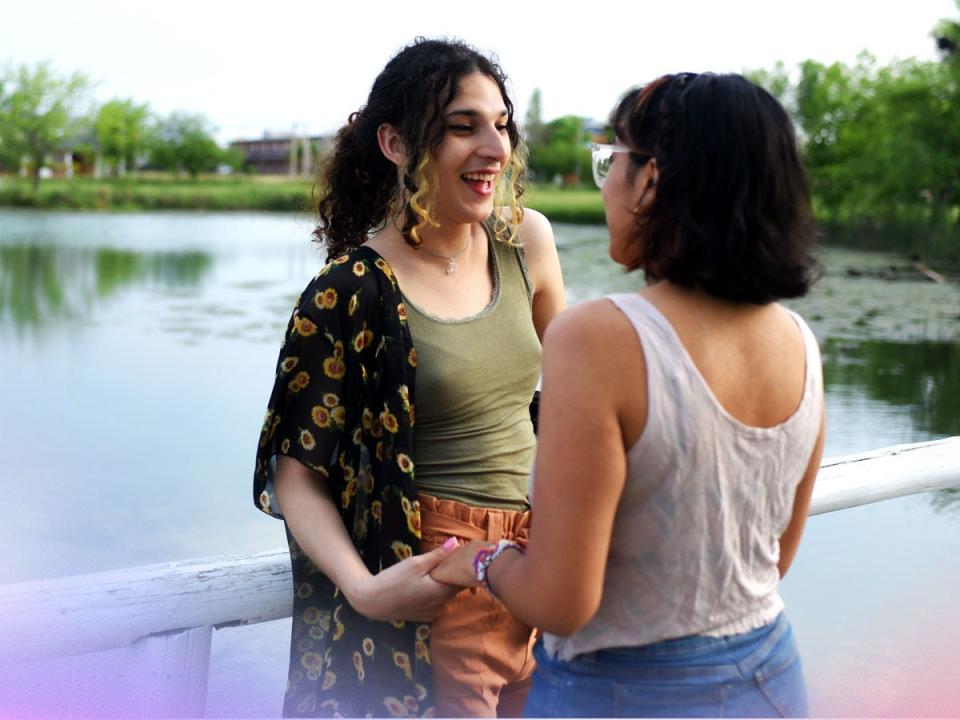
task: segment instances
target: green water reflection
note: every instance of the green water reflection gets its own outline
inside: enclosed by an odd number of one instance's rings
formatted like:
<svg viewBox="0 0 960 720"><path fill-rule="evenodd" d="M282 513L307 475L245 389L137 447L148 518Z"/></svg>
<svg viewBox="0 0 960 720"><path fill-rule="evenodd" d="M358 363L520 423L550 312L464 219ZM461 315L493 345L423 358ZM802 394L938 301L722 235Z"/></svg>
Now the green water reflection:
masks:
<svg viewBox="0 0 960 720"><path fill-rule="evenodd" d="M874 341L851 342L828 339L822 348L825 389L829 400L831 392L860 391L870 399L906 409L916 430L934 436L960 436L960 414L957 407L960 402L960 342L945 343L923 342L909 343ZM960 489L949 489L930 494L931 504L935 510L960 512Z"/></svg>
<svg viewBox="0 0 960 720"><path fill-rule="evenodd" d="M233 312L256 330L270 324L244 313L250 308L278 306L274 316L282 318L300 278L274 292L264 278L290 262L287 255L272 252L238 267L235 255L212 244L167 250L157 240L148 248L98 246L95 233L109 231L109 225L92 227L74 244L53 239L70 236L63 227L33 231L28 226L0 243L0 337L30 337L42 340L52 336L55 329L106 309L132 314L147 327L162 332L164 356L175 358L186 331L205 338L210 354L230 351L226 345L240 338L273 344L277 333L267 331L254 336L243 328L224 334L222 320ZM828 322L819 316L837 317L846 305L861 309L884 298L891 305L879 315L905 317L919 310L910 293L936 292L940 303L955 315L953 288L890 282L876 288L838 274L816 287L800 311L810 320L822 342L828 408L846 397L860 397L903 411L896 422L909 424L912 438L960 435L960 342L891 340L881 325L861 328L873 338L850 337L847 325ZM605 247L589 229L557 228L571 303L606 292L634 289L638 278L624 275L606 259ZM94 353L111 331L109 325L92 337L71 338L71 353ZM960 490L930 495L935 509L960 508ZM871 430L864 426L855 447L866 447ZM185 234L182 226L160 228L173 237ZM6 343L15 358L28 348ZM211 318L217 319L219 334L212 332ZM215 276L217 267L231 269ZM304 243L304 259L310 250Z"/></svg>
<svg viewBox="0 0 960 720"><path fill-rule="evenodd" d="M78 317L126 288L153 287L170 290L198 287L214 266L213 255L199 251L163 251L147 252L110 248L57 247L50 245L0 245L0 327L11 325L17 334L40 333L49 325Z"/></svg>
<svg viewBox="0 0 960 720"><path fill-rule="evenodd" d="M860 389L870 398L909 409L912 420L918 430L935 435L960 435L960 415L957 411L960 397L960 343L937 343L929 342L901 343L874 341L854 343L828 339L823 346L824 376L826 391L839 387L855 387Z"/></svg>

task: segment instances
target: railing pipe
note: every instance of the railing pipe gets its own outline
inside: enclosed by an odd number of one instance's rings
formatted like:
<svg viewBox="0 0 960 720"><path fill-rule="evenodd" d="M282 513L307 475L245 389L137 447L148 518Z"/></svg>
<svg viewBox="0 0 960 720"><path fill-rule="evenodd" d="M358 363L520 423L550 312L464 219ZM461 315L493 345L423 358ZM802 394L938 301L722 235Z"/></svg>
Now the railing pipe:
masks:
<svg viewBox="0 0 960 720"><path fill-rule="evenodd" d="M0 664L93 652L131 645L144 636L177 632L196 627L253 624L290 616L292 609L291 572L286 548L249 555L230 555L161 564L123 570L0 586ZM824 459L814 489L810 514L818 514L915 493L960 486L960 436L935 441L890 447L855 455Z"/></svg>
<svg viewBox="0 0 960 720"><path fill-rule="evenodd" d="M809 514L813 515L868 504L898 497L960 486L960 437L951 437L933 441L892 446L854 455L826 458L822 461L815 485Z"/></svg>

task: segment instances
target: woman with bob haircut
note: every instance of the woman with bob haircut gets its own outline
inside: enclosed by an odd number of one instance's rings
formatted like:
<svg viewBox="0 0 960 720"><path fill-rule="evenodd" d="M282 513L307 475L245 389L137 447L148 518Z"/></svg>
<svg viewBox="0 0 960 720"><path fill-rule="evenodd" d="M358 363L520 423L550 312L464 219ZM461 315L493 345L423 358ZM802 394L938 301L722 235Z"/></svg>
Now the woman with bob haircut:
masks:
<svg viewBox="0 0 960 720"><path fill-rule="evenodd" d="M805 295L816 274L809 188L790 121L781 106L765 91L737 75L667 75L624 95L611 116L616 143L594 148L594 174L603 196L613 260L627 268L645 270L646 288L585 303L564 312L551 324L544 343L543 387L529 547L525 550L509 542L465 544L433 572L447 582L484 584L520 619L546 631L535 652L538 664L525 712L531 716L737 716L804 715L807 707L800 661L777 588L797 550L822 452L824 429L822 374L817 342L805 321L776 301Z"/></svg>
<svg viewBox="0 0 960 720"><path fill-rule="evenodd" d="M462 540L525 542L529 522L528 481L536 443L530 409L540 372L540 340L549 321L564 305L563 285L552 230L543 216L520 207L525 167L521 140L501 67L461 42L419 39L392 58L374 82L367 101L340 131L317 184L319 223L313 235L327 250L328 263L302 292L288 325L257 453L253 498L260 510L285 520L295 582L289 678L283 713L288 716L465 716L518 715L531 681L533 631L482 590L444 584L429 573Z"/></svg>

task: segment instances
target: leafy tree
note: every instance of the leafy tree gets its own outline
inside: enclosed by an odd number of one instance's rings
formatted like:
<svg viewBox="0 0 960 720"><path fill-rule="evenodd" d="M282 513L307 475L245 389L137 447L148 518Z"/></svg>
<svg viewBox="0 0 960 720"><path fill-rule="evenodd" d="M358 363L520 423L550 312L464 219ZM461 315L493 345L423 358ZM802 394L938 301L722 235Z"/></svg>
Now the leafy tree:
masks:
<svg viewBox="0 0 960 720"><path fill-rule="evenodd" d="M960 64L960 20L956 19L949 19L945 18L940 20L937 24L932 33L937 45L939 51L945 60L951 60ZM959 14L960 12L960 0L954 0Z"/></svg>
<svg viewBox="0 0 960 720"><path fill-rule="evenodd" d="M30 161L34 188L39 183L41 169L49 155L60 149L78 127L79 106L85 100L89 85L88 80L79 72L66 77L57 74L49 63L42 63L32 68L24 64L16 68L6 67L0 75L0 154L5 165L16 168L24 157Z"/></svg>
<svg viewBox="0 0 960 720"><path fill-rule="evenodd" d="M960 54L944 52L944 62L923 62L912 58L881 66L867 53L861 54L853 65L834 63L829 65L809 60L799 65L799 80L793 84L781 62L772 71L755 71L746 74L782 100L795 121L809 171L817 214L829 239L874 247L877 242L909 252L956 257L960 215ZM960 23L942 20L934 34L938 38L951 37L950 32L960 33ZM941 50L952 47L940 41Z"/></svg>
<svg viewBox="0 0 960 720"><path fill-rule="evenodd" d="M954 18L942 19L935 28L933 33L944 62L948 92L943 95L944 101L940 106L941 114L950 115L950 131L947 135L947 153L953 165L952 172L954 179L960 171L957 167L960 162L960 92L960 0L955 0L958 16ZM954 208L956 221L954 231L960 231L960 202L955 189L952 201ZM954 188L960 187L960 183L954 181Z"/></svg>
<svg viewBox="0 0 960 720"><path fill-rule="evenodd" d="M797 114L795 93L785 65L782 61L777 61L771 70L757 69L745 71L744 76L752 82L764 88L783 105L795 123L799 124Z"/></svg>
<svg viewBox="0 0 960 720"><path fill-rule="evenodd" d="M908 60L880 70L874 83L873 101L877 106L876 114L881 118L875 136L875 145L879 151L872 154L874 161L884 160L886 172L880 173L881 168L875 168L879 191L878 198L887 217L895 218L909 208L916 217L925 216L931 231L937 232L947 220L950 210L960 199L960 94L947 69L941 64Z"/></svg>
<svg viewBox="0 0 960 720"><path fill-rule="evenodd" d="M233 172L241 172L244 168L245 156L243 152L237 148L227 148L221 151L222 155L219 162L229 167Z"/></svg>
<svg viewBox="0 0 960 720"><path fill-rule="evenodd" d="M590 161L589 154L585 147L583 118L576 116L565 116L544 124L542 117L542 97L540 89L536 88L532 94L525 117L523 129L530 155L529 168L534 178L544 180L560 177L566 183L579 182Z"/></svg>
<svg viewBox="0 0 960 720"><path fill-rule="evenodd" d="M523 126L525 136L527 144L531 147L542 145L544 138L544 126L542 118L542 101L540 88L535 88L530 99Z"/></svg>
<svg viewBox="0 0 960 720"><path fill-rule="evenodd" d="M147 122L149 118L149 109L146 104L140 105L128 100L111 100L100 107L94 121L94 127L101 154L105 161L111 165L115 174L136 168L138 159L145 149L147 137Z"/></svg>
<svg viewBox="0 0 960 720"><path fill-rule="evenodd" d="M811 173L812 189L823 210L836 222L845 210L848 216L857 212L863 195L870 189L860 182L868 174L863 165L868 158L869 130L869 112L866 106L867 93L863 79L874 61L868 56L862 56L860 64L854 70L840 63L827 65L811 60L805 61L800 68L800 78L795 91L796 103L796 116L801 125L806 161Z"/></svg>
<svg viewBox="0 0 960 720"><path fill-rule="evenodd" d="M582 117L570 115L561 117L551 121L543 129L543 142L530 147L530 167L536 176L545 179L560 176L567 184L580 181L589 167L590 159L584 140L584 123Z"/></svg>
<svg viewBox="0 0 960 720"><path fill-rule="evenodd" d="M181 113L173 113L165 118L158 119L153 128L151 142L151 164L158 168L178 173L184 169L195 180L200 172L213 170L224 158L224 153L213 137L213 130L206 118L201 115Z"/></svg>
<svg viewBox="0 0 960 720"><path fill-rule="evenodd" d="M898 61L882 67L866 52L851 66L807 61L801 64L799 80L793 88L781 62L771 71L752 71L749 76L783 101L797 125L811 179L818 216L826 225L827 232L846 240L885 240L887 244L912 252L927 251L956 258L960 227L960 19L942 19L931 32L944 62L923 62L913 59Z"/></svg>

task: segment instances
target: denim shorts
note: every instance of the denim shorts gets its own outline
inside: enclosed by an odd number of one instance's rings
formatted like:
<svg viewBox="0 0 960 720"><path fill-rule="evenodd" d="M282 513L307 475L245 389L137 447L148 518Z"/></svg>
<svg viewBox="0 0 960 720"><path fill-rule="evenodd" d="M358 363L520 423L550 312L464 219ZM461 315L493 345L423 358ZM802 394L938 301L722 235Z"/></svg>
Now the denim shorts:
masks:
<svg viewBox="0 0 960 720"><path fill-rule="evenodd" d="M534 650L537 666L524 711L526 717L803 717L808 713L805 683L790 624L782 612L772 623L747 633L723 637L691 636L668 640L644 646L603 650L578 656L569 662L551 658L539 640Z"/></svg>

